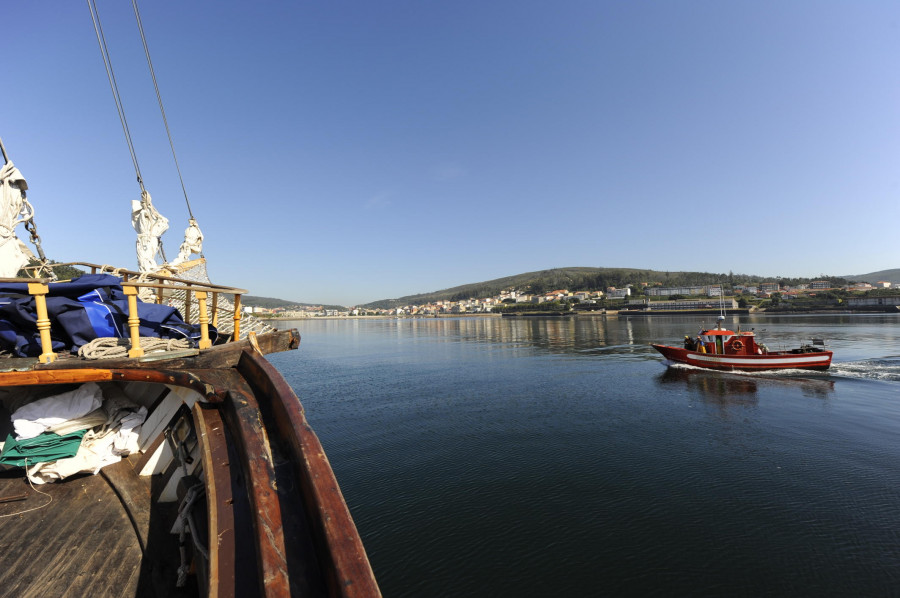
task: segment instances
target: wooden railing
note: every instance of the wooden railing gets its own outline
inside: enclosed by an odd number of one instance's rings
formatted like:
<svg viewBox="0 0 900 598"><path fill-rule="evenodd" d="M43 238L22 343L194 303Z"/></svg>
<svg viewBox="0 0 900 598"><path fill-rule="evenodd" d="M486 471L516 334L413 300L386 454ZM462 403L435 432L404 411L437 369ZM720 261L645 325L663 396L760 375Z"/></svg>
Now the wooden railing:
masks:
<svg viewBox="0 0 900 598"><path fill-rule="evenodd" d="M240 339L241 297L247 290L208 283L201 283L162 275L148 274L120 269L112 270L105 266L82 262L53 265L88 268L91 274L106 272L122 278L122 287L128 302L128 323L131 346L128 353L129 357L139 357L145 354L141 347L139 330L140 320L138 313L138 295L141 288L155 289L155 303L162 304L175 292L183 292L185 296L183 317L186 323L191 323L191 297L197 300L198 312L197 322L202 336L197 346L200 350L209 349L212 345L208 326L218 327L218 299L221 294L234 296L233 331L231 342ZM47 310L46 297L53 282L48 278L1 278L0 282L27 284L28 294L34 297L37 317L36 326L40 337L42 352L38 360L44 364L55 361L57 356L52 350L50 331L51 325ZM213 314L211 319L206 299L211 300Z"/></svg>

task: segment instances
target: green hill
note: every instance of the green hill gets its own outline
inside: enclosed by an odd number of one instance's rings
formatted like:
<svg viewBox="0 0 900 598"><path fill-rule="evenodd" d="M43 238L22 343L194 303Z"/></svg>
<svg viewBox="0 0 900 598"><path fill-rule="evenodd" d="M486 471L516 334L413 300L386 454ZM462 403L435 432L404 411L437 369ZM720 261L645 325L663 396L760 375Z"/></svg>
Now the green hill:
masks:
<svg viewBox="0 0 900 598"><path fill-rule="evenodd" d="M289 310L304 307L321 307L325 309L331 309L342 310L347 309L342 306L302 303L283 300L283 299L244 295L241 300L242 305L249 307L258 307L266 309L274 309L283 308Z"/></svg>
<svg viewBox="0 0 900 598"><path fill-rule="evenodd" d="M648 283L652 285L673 286L699 286L713 284L752 284L774 280L787 285L796 285L824 278L839 286L852 281L865 281L873 283L880 280L900 283L900 269L886 270L861 275L831 276L823 274L814 279L804 278L792 278L726 273L667 271L627 268L581 267L567 267L523 273L482 282L468 284L431 292L372 302L359 307L374 309L388 309L400 306L429 303L442 300L453 301L494 296L513 288L521 292L536 294L561 289L572 291L605 290L609 287L623 287L628 284ZM299 303L275 298L244 296L242 300L244 305L262 307L268 309L310 307L318 304ZM342 306L332 305L322 305L326 309L347 309Z"/></svg>
<svg viewBox="0 0 900 598"><path fill-rule="evenodd" d="M659 271L628 268L576 267L566 267L520 274L478 283L467 284L438 291L373 302L360 307L389 309L398 306L427 303L442 300L456 301L468 299L493 296L512 288L522 292L536 294L561 289L572 291L593 290L605 290L609 287L622 287L643 282L668 286L694 286L714 284L748 284L770 280L775 278L731 273L681 272ZM798 284L811 279L793 279L779 278L783 284ZM832 281L839 282L842 278L832 277Z"/></svg>
<svg viewBox="0 0 900 598"><path fill-rule="evenodd" d="M843 278L853 282L866 282L873 284L879 281L887 281L893 284L900 284L900 268L892 269L879 271L866 274L854 275L848 275Z"/></svg>

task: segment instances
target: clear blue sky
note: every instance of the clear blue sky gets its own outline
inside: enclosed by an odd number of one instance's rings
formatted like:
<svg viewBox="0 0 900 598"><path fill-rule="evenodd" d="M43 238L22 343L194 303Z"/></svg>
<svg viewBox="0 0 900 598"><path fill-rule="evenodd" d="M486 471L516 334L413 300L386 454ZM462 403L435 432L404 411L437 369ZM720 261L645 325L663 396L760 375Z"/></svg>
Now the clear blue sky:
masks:
<svg viewBox="0 0 900 598"><path fill-rule="evenodd" d="M191 203L206 237L205 251L213 281L247 288L256 295L351 305L553 267L596 266L800 276L855 274L900 267L897 239L900 207L900 3L894 1L720 2L494 1L195 2L143 1L141 13ZM85 3L72 0L4 3L4 82L0 100L0 137L28 181L46 251L53 259L136 265L129 201L140 196ZM176 252L188 218L129 2L97 0L146 185L172 226L163 241L171 258Z"/></svg>

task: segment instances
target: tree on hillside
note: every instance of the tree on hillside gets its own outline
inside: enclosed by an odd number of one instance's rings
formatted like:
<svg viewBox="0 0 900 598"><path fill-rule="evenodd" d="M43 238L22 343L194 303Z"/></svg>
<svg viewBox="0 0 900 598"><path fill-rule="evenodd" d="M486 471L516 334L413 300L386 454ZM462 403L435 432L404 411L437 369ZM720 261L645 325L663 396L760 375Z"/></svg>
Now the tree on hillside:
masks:
<svg viewBox="0 0 900 598"><path fill-rule="evenodd" d="M53 267L53 271L56 275L58 280L68 280L77 278L85 274L85 271L73 266L63 265L59 262L51 259L47 261ZM23 268L17 275L20 277L32 277L34 270L26 272ZM28 266L34 268L42 263L38 260L33 258L29 260Z"/></svg>

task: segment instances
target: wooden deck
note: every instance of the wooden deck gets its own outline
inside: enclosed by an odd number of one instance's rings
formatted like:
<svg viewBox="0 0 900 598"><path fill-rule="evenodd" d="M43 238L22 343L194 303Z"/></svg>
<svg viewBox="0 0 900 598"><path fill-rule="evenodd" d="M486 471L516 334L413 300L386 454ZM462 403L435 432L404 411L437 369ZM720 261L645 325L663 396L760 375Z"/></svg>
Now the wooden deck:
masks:
<svg viewBox="0 0 900 598"><path fill-rule="evenodd" d="M123 386L149 408L147 439L140 452L93 475L78 476L52 484L31 487L20 468L0 472L0 596L34 597L81 596L150 597L217 596L279 596L380 597L380 593L360 539L321 444L307 422L299 400L285 380L261 355L277 339L275 350L296 347L296 331L269 335L251 349L240 344L161 361L136 359L92 361L89 366L62 367L59 362L42 366L17 360L0 377L0 390L15 392L31 387L52 386L60 388L89 381ZM204 481L206 495L194 518L204 557L196 559L186 588L175 588L181 557L177 535L171 534L184 487L179 487L177 502L173 493L180 476L179 462L157 452L168 429L181 430L183 421L192 421L196 470L184 478L187 488L198 474ZM0 440L13 430L7 403L0 394ZM188 540L188 559L193 556L192 541Z"/></svg>
<svg viewBox="0 0 900 598"><path fill-rule="evenodd" d="M4 567L0 572L0 585L6 595L25 597L74 596L135 596L141 569L141 547L130 519L123 508L110 508L111 504L119 505L119 498L102 476L87 476L60 483L31 487L20 471L0 478L0 499L9 496L27 494L27 500L0 504L0 554L5 554Z"/></svg>
<svg viewBox="0 0 900 598"><path fill-rule="evenodd" d="M165 519L164 514L151 513L149 507L149 483L135 475L128 460L104 469L102 474L77 477L58 483L30 486L21 469L0 472L0 499L25 495L26 499L0 503L0 549L4 565L0 570L1 595L23 598L82 597L178 596L195 594L196 588L175 589L179 555L176 537L169 534L165 525L151 525L151 519ZM143 549L165 558L145 561L142 557ZM136 508L127 511L122 500Z"/></svg>

